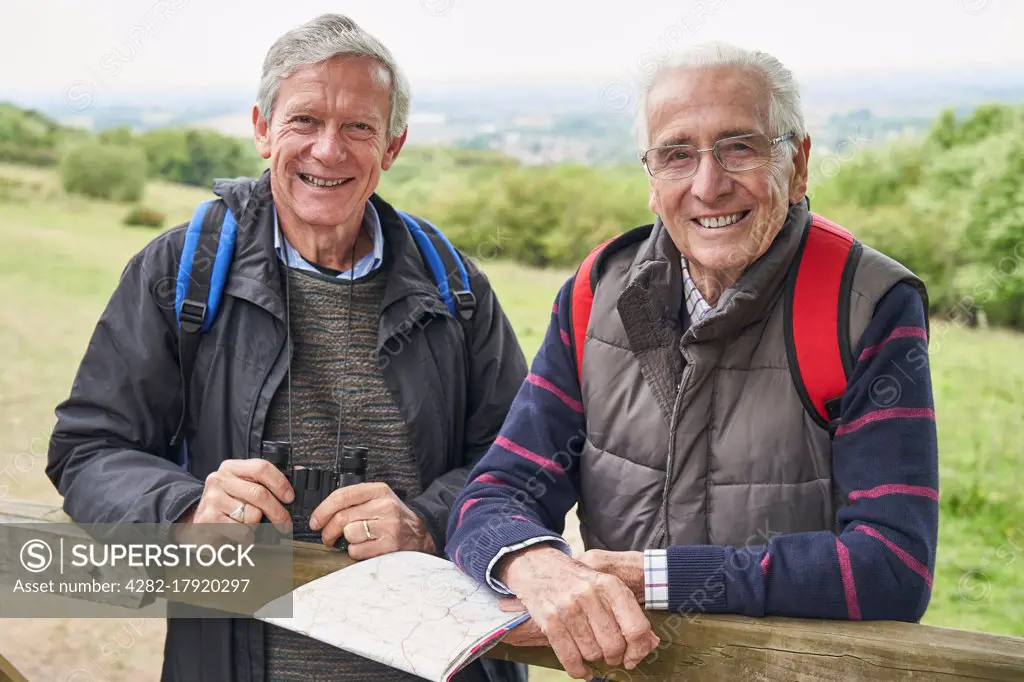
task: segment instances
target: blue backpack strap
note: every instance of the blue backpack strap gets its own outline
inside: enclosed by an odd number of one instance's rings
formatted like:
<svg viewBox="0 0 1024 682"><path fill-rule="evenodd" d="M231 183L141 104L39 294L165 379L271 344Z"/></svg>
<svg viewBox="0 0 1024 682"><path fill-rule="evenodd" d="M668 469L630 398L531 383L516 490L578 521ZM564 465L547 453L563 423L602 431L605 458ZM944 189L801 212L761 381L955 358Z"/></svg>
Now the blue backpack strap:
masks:
<svg viewBox="0 0 1024 682"><path fill-rule="evenodd" d="M471 288L468 270L458 252L449 240L438 228L422 218L412 216L401 211L397 211L412 235L437 285L442 298L453 315L465 321L470 321L476 308L476 299Z"/></svg>
<svg viewBox="0 0 1024 682"><path fill-rule="evenodd" d="M212 200L201 204L197 207L187 228L177 275L175 309L178 326L178 340L179 364L183 390L183 407L177 428L171 442L172 447L182 442L187 417L191 377L201 335L207 332L216 317L233 256L238 221L222 200Z"/></svg>
<svg viewBox="0 0 1024 682"><path fill-rule="evenodd" d="M194 330L206 333L216 316L233 255L237 231L237 223L234 215L221 200L203 202L196 209L187 229L177 275L175 309L180 328L190 332Z"/></svg>

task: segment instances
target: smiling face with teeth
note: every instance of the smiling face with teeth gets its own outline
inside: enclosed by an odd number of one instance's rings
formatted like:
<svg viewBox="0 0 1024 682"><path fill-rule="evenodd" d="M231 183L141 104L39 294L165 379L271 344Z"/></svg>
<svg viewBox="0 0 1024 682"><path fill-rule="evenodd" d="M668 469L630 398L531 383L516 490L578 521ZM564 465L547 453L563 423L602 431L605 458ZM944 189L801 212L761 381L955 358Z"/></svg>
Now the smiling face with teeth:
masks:
<svg viewBox="0 0 1024 682"><path fill-rule="evenodd" d="M797 154L790 159L787 145L775 148L771 163L757 169L735 173L725 171L710 152L703 152L695 176L681 180L650 179L650 209L660 216L680 252L687 259L688 267L701 293L711 303L767 250L783 225L790 204L800 202L807 187L807 162L810 146L809 137L804 139ZM768 98L763 78L756 72L741 68L720 66L707 68L679 68L663 75L648 96L646 113L650 147L677 144L692 144L701 149L711 148L719 138L759 132L771 138L783 131L769 131L767 123Z"/></svg>
<svg viewBox="0 0 1024 682"><path fill-rule="evenodd" d="M264 158L270 159L271 185L274 201L285 234L304 257L326 265L335 260L330 251L337 250L346 261L353 241L360 236L365 203L378 186L381 172L391 166L404 143L405 134L390 140L387 133L390 113L390 77L384 66L369 58L340 56L317 64L303 66L281 80L271 119L266 121L255 107L253 113L254 135L257 148ZM358 251L368 250L365 237Z"/></svg>

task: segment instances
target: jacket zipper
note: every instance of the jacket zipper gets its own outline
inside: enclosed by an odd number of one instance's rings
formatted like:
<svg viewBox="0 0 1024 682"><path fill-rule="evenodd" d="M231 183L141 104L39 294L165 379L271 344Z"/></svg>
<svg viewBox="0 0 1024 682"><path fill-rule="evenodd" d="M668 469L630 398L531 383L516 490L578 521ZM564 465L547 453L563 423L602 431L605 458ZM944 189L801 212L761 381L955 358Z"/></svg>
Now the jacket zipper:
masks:
<svg viewBox="0 0 1024 682"><path fill-rule="evenodd" d="M251 407L247 425L246 436L248 440L247 455L250 458L260 458L262 453L258 451L254 454L252 450L252 436L255 414L266 389L267 383L274 371L282 361L282 357L287 353L287 333L285 339L281 344L275 359L268 368L260 381L258 391ZM255 443L261 443L263 439L257 438Z"/></svg>

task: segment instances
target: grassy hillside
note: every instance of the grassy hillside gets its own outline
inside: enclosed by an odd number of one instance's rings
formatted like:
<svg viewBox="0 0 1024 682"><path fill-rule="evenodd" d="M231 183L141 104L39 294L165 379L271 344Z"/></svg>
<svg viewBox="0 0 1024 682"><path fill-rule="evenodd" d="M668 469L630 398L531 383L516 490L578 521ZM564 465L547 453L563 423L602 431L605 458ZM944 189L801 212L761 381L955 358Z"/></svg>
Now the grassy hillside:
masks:
<svg viewBox="0 0 1024 682"><path fill-rule="evenodd" d="M93 326L128 258L157 234L153 231L120 225L128 206L65 196L51 171L0 166L0 296L4 302L0 321L0 496L56 501L58 497L44 475L47 438L53 422L53 407L65 396ZM1024 506L1020 500L1023 458L1019 438L1024 400L1024 335L959 328L935 320L931 348L940 440L941 482L941 534L933 600L924 622L936 625L1024 636ZM114 621L0 620L0 650L33 679L63 679L78 667L91 672L97 680L157 679L163 628L160 621ZM529 357L533 356L546 327L553 295L568 272L536 269L495 261L483 263ZM173 185L150 183L143 202L169 214L169 225L184 220L208 193ZM533 679L563 679L549 672Z"/></svg>

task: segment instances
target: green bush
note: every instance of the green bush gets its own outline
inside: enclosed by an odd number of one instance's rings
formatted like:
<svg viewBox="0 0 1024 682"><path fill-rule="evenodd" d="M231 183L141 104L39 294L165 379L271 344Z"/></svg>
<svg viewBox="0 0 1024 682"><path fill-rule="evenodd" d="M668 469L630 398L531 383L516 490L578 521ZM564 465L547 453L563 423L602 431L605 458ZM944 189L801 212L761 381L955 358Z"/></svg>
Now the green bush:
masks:
<svg viewBox="0 0 1024 682"><path fill-rule="evenodd" d="M140 205L132 208L124 218L122 222L126 225L162 228L166 220L166 214L144 206Z"/></svg>
<svg viewBox="0 0 1024 682"><path fill-rule="evenodd" d="M507 259L538 266L577 266L592 248L607 238L654 219L647 209L647 184L642 167L588 167L576 164L526 167L491 152L432 153L417 149L412 163L403 157L384 177L380 194L401 209L417 213L437 224L455 245L477 260Z"/></svg>
<svg viewBox="0 0 1024 682"><path fill-rule="evenodd" d="M36 111L17 107L12 104L0 102L0 161L40 166L48 166L55 165L59 159L58 149L66 142L81 139L88 136L88 132L80 129L63 126Z"/></svg>
<svg viewBox="0 0 1024 682"><path fill-rule="evenodd" d="M37 166L55 166L59 159L57 151L53 148L43 147L32 147L9 141L0 141L0 161L4 162Z"/></svg>
<svg viewBox="0 0 1024 682"><path fill-rule="evenodd" d="M80 194L90 197L117 201L134 202L140 199L144 190L147 167L145 154L140 148L88 142L69 147L62 156L60 170L62 185L66 192Z"/></svg>
<svg viewBox="0 0 1024 682"><path fill-rule="evenodd" d="M260 158L250 141L227 136L211 130L179 128L163 128L147 132L135 138L145 152L151 174L162 176L169 181L209 188L215 178L259 175L260 167Z"/></svg>
<svg viewBox="0 0 1024 682"><path fill-rule="evenodd" d="M959 122L952 111L943 112L925 138L870 150L840 168L840 172L815 187L812 204L815 211L831 218L853 231L861 240L903 263L922 278L930 291L931 313L953 320L974 320L982 315L992 324L1024 328L1024 108L995 104L982 106Z"/></svg>
<svg viewBox="0 0 1024 682"><path fill-rule="evenodd" d="M928 158L927 151L921 143L916 141L898 141L884 146L859 150L848 160L838 157L827 161L814 159L812 150L811 169L825 176L818 185L809 188L813 210L818 206L846 202L866 207L903 202L906 197L907 190L917 184Z"/></svg>
<svg viewBox="0 0 1024 682"><path fill-rule="evenodd" d="M0 202L11 202L20 200L23 188L25 187L25 183L17 179L4 176L0 176Z"/></svg>
<svg viewBox="0 0 1024 682"><path fill-rule="evenodd" d="M104 144L110 144L124 146L131 146L136 144L136 138L132 129L127 126L118 126L110 128L104 129L97 134L97 139Z"/></svg>
<svg viewBox="0 0 1024 682"><path fill-rule="evenodd" d="M981 105L962 121L958 121L953 110L946 110L938 117L929 132L928 141L944 149L949 149L957 146L970 145L1011 129L1024 118L1024 107L1015 111L1012 107L997 103Z"/></svg>

